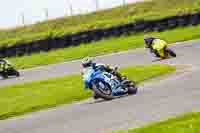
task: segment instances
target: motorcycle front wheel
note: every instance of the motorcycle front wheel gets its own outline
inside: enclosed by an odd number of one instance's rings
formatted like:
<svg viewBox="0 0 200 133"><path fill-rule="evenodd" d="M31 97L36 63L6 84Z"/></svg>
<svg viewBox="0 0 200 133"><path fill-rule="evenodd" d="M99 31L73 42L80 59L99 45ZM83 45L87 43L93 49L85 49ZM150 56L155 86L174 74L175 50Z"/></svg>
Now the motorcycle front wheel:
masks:
<svg viewBox="0 0 200 133"><path fill-rule="evenodd" d="M102 98L106 100L111 100L115 98L116 97L112 96L112 90L109 85L108 85L105 83L101 81L94 80L93 82L92 80L92 88L95 94Z"/></svg>
<svg viewBox="0 0 200 133"><path fill-rule="evenodd" d="M2 79L7 79L8 77L9 76L5 73L3 73L0 75L4 78Z"/></svg>

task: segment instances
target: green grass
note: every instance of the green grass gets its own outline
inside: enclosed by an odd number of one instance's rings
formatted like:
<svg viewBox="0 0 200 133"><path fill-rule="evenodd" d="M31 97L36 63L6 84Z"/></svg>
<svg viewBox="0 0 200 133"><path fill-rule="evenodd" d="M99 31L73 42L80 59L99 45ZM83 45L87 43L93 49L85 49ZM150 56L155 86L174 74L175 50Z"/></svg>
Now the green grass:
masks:
<svg viewBox="0 0 200 133"><path fill-rule="evenodd" d="M193 113L189 113L185 114L185 115L170 119L166 121L161 122L149 125L142 128L135 129L131 129L127 131L123 131L117 132L115 133L199 133L200 131L200 112L191 112Z"/></svg>
<svg viewBox="0 0 200 133"><path fill-rule="evenodd" d="M144 34L140 34L129 36L124 36L116 38L112 38L95 42L88 44L83 44L79 46L60 49L48 52L38 53L27 56L9 58L9 60L19 68L21 69L50 64L78 59L80 59L86 56L94 56L106 54L115 52L124 51L144 46L143 37ZM166 40L170 43L174 42L187 40L196 39L200 37L200 25L196 26L193 26L185 28L179 28L162 32L158 32L148 33L154 35Z"/></svg>
<svg viewBox="0 0 200 133"><path fill-rule="evenodd" d="M40 81L35 81L30 83L26 83L22 84L9 86L0 88L0 119L5 119L14 116L47 108L56 106L62 104L72 103L73 102L82 100L87 98L91 96L91 92L83 89L83 84L80 75L72 75L63 77ZM161 75L172 72L176 69L174 66L154 64L155 65L135 66L128 67L120 70L123 74L125 74L131 79L139 83L145 80Z"/></svg>
<svg viewBox="0 0 200 133"><path fill-rule="evenodd" d="M200 0L151 0L151 1L140 3L132 4L102 11L92 13L85 15L81 15L77 16L60 18L53 20L38 23L33 25L6 30L0 30L0 46L6 45L10 45L9 46L24 42L30 42L34 40L42 39L50 37L59 37L69 33L75 33L81 31L89 30L98 28L102 28L109 27L120 24L125 24L129 22L132 22L136 20L141 19L149 20L162 18L179 14L183 14L196 12L200 10Z"/></svg>

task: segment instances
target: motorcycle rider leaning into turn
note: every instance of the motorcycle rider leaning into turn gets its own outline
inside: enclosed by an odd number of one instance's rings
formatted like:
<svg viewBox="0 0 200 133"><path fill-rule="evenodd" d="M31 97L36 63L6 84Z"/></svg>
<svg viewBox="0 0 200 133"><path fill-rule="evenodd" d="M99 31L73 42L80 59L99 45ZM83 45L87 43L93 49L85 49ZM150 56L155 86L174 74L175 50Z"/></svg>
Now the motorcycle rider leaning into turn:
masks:
<svg viewBox="0 0 200 133"><path fill-rule="evenodd" d="M161 53L163 52L159 52L162 50L166 48L167 48L167 42L161 39L154 37L146 35L144 36L145 48L149 48L151 53L154 53L156 56L157 57L165 58L163 54Z"/></svg>
<svg viewBox="0 0 200 133"><path fill-rule="evenodd" d="M88 58L84 58L82 61L83 73L82 71L82 75L86 69L87 71L87 68L92 67L97 70L100 70L105 71L109 73L111 73L117 77L118 79L118 80L122 81L123 79L122 75L113 68L111 66L103 64L98 64L94 62L93 62L91 58L87 57ZM96 99L99 97L95 95L95 92L93 95L94 99Z"/></svg>

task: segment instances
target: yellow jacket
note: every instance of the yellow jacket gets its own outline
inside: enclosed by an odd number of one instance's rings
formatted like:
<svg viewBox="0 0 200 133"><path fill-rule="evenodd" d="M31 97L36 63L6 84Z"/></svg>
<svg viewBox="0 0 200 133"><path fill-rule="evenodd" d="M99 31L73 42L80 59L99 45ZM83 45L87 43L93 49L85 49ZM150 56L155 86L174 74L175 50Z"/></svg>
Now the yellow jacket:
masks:
<svg viewBox="0 0 200 133"><path fill-rule="evenodd" d="M167 45L167 42L163 40L159 39L155 39L153 42L152 47L154 50L160 51L164 49L164 47L168 46Z"/></svg>

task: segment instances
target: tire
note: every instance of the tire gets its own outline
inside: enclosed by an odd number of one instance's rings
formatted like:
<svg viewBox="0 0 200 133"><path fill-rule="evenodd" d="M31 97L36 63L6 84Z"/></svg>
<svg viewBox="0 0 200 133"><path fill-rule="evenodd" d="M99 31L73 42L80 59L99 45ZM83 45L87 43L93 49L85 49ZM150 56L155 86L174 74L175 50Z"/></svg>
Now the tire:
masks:
<svg viewBox="0 0 200 133"><path fill-rule="evenodd" d="M16 72L16 77L19 77L20 75L20 74L17 70Z"/></svg>
<svg viewBox="0 0 200 133"><path fill-rule="evenodd" d="M171 56L172 57L176 57L176 53L172 50L170 49L166 49L167 54Z"/></svg>
<svg viewBox="0 0 200 133"><path fill-rule="evenodd" d="M128 94L136 94L137 92L137 90L136 83L133 81L127 79L121 82L123 83L121 83L123 86L123 88L126 88Z"/></svg>
<svg viewBox="0 0 200 133"><path fill-rule="evenodd" d="M20 74L16 69L12 68L8 69L8 72L10 76L14 76L19 77L20 75Z"/></svg>
<svg viewBox="0 0 200 133"><path fill-rule="evenodd" d="M130 84L130 86L128 88L128 94L133 95L137 93L138 89L135 83L135 82L132 81Z"/></svg>
<svg viewBox="0 0 200 133"><path fill-rule="evenodd" d="M97 93L94 93L93 96L94 99L97 100L95 99L101 98L95 94Z"/></svg>
<svg viewBox="0 0 200 133"><path fill-rule="evenodd" d="M2 73L2 77L5 79L9 78L7 77L9 76L5 73Z"/></svg>
<svg viewBox="0 0 200 133"><path fill-rule="evenodd" d="M137 87L132 87L132 86L128 88L128 94L132 95L136 94L138 90Z"/></svg>
<svg viewBox="0 0 200 133"><path fill-rule="evenodd" d="M116 97L112 96L112 91L110 87L110 86L103 82L94 80L93 82L92 80L92 88L95 94L100 97L106 100L111 100L115 98ZM106 88L107 86L106 90L107 89L111 92L108 94L104 93L100 88L99 84L98 86L99 82L103 83Z"/></svg>

